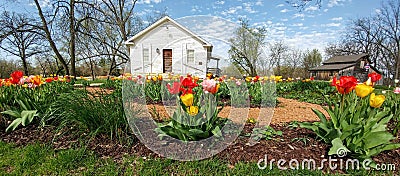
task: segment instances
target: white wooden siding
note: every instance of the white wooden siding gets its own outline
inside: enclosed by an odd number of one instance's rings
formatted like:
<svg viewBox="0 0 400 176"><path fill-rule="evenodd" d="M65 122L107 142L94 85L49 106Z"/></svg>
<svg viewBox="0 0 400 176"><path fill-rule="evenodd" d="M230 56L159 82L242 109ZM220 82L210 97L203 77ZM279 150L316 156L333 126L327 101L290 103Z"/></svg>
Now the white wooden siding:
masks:
<svg viewBox="0 0 400 176"><path fill-rule="evenodd" d="M136 44L130 46L131 64L132 72L137 73L163 73L163 49L172 49L172 71L175 73L179 73L184 74L189 73L199 75L205 74L207 58L207 50L200 41L196 40L196 38L191 36L186 32L172 23L167 21L140 37L134 42ZM150 63L144 63L142 55L143 48L149 48ZM187 49L194 49L194 63L186 63L187 59ZM160 53L156 53L157 47L160 51ZM202 61L202 65L198 64Z"/></svg>

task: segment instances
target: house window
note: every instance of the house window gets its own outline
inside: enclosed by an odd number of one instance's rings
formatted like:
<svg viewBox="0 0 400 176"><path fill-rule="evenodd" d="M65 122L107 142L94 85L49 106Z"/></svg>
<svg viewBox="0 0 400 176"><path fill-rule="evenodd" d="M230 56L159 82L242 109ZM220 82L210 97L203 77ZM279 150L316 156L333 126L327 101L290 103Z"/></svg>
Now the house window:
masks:
<svg viewBox="0 0 400 176"><path fill-rule="evenodd" d="M363 69L365 65L365 61L363 59L360 63L360 68Z"/></svg>
<svg viewBox="0 0 400 176"><path fill-rule="evenodd" d="M194 50L189 49L188 51L187 49L187 63L194 63Z"/></svg>
<svg viewBox="0 0 400 176"><path fill-rule="evenodd" d="M143 55L143 61L145 62L149 62L149 49L148 48L144 48L142 53Z"/></svg>

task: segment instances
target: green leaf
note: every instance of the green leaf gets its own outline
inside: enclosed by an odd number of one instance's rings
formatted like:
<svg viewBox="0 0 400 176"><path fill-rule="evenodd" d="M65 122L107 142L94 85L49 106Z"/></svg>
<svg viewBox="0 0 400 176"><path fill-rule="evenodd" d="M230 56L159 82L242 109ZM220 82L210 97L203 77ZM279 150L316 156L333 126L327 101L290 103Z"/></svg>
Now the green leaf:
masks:
<svg viewBox="0 0 400 176"><path fill-rule="evenodd" d="M315 132L318 131L318 127L316 126L319 126L308 122L303 122L298 125L302 128L305 128L311 130Z"/></svg>
<svg viewBox="0 0 400 176"><path fill-rule="evenodd" d="M212 132L217 138L222 137L222 134L220 129L218 125L217 127L215 127L212 131Z"/></svg>
<svg viewBox="0 0 400 176"><path fill-rule="evenodd" d="M374 156L384 151L388 150L392 150L400 148L400 144L396 143L398 144L395 144L391 143L393 144L388 144L381 147L376 147L370 150L369 155L370 156Z"/></svg>
<svg viewBox="0 0 400 176"><path fill-rule="evenodd" d="M320 111L316 109L312 109L312 110L320 119L322 123L327 123L327 120L324 114Z"/></svg>
<svg viewBox="0 0 400 176"><path fill-rule="evenodd" d="M392 134L386 131L381 131L379 132L370 133L365 137L364 141L365 145L365 148L369 149L383 144L389 144L391 140L395 138Z"/></svg>
<svg viewBox="0 0 400 176"><path fill-rule="evenodd" d="M332 146L329 151L328 154L329 155L338 155L345 156L342 154L348 153L346 152L350 152L351 151L347 149L343 144L342 140L339 139L341 138L335 138L335 139L331 141L332 145Z"/></svg>
<svg viewBox="0 0 400 176"><path fill-rule="evenodd" d="M22 111L21 113L22 125L25 126L30 123L31 123L35 115L36 117L37 113L36 115L37 111L38 110L33 110L35 111Z"/></svg>
<svg viewBox="0 0 400 176"><path fill-rule="evenodd" d="M2 114L6 114L16 118L21 118L21 113L17 111L8 110L6 111L1 112Z"/></svg>
<svg viewBox="0 0 400 176"><path fill-rule="evenodd" d="M10 130L14 131L19 125L20 124L21 124L22 119L20 118L15 119L7 128L6 131L7 132L11 131Z"/></svg>

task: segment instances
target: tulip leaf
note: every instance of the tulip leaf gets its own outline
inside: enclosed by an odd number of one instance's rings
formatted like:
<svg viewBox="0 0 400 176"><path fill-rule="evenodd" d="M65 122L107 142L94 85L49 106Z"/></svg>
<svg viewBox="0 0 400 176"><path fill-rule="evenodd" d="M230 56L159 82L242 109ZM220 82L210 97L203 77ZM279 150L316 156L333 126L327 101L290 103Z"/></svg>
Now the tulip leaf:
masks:
<svg viewBox="0 0 400 176"><path fill-rule="evenodd" d="M21 114L22 123L20 123L24 126L25 126L30 123L32 122L34 117L37 116L37 110L32 110L34 111L22 111Z"/></svg>
<svg viewBox="0 0 400 176"><path fill-rule="evenodd" d="M316 109L312 109L313 112L318 116L322 123L326 123L327 121L327 120L324 114L320 111Z"/></svg>
<svg viewBox="0 0 400 176"><path fill-rule="evenodd" d="M346 153L351 151L347 149L343 144L342 140L339 139L341 138L336 138L331 141L332 145L332 146L329 151L328 154L329 155L340 155L345 156L340 152L344 152Z"/></svg>
<svg viewBox="0 0 400 176"><path fill-rule="evenodd" d="M20 123L21 125L22 119L20 118L15 119L7 128L6 131L7 132L11 131L10 130L14 131L19 125Z"/></svg>
<svg viewBox="0 0 400 176"><path fill-rule="evenodd" d="M378 132L370 133L364 138L365 146L367 148L371 148L387 143L394 138L392 134L386 131L382 131Z"/></svg>
<svg viewBox="0 0 400 176"><path fill-rule="evenodd" d="M21 117L21 113L17 111L8 110L6 111L1 112L2 114L6 114L16 118L20 118Z"/></svg>

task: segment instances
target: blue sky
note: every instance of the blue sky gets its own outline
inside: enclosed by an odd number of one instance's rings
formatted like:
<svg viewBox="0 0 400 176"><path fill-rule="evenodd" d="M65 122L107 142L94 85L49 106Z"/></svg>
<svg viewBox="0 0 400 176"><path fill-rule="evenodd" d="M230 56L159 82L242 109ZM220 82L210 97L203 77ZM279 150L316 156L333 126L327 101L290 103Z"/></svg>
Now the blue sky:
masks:
<svg viewBox="0 0 400 176"><path fill-rule="evenodd" d="M327 44L338 40L346 25L352 19L360 17L365 17L373 15L380 8L382 0L322 0L322 6L319 8L312 2L301 11L291 6L283 0L200 0L139 0L134 10L143 17L156 11L166 9L168 15L175 19L180 19L189 16L216 16L237 24L239 18L247 18L253 27L264 26L268 29L266 39L266 43L282 40L291 47L304 50L317 48L322 52ZM9 3L6 8L18 11L31 11L36 12L32 5L33 0L19 0L19 3ZM230 35L222 30L218 30L214 32L220 33L219 36ZM42 5L50 4L51 0L41 0ZM207 23L203 23L203 27L207 28Z"/></svg>
<svg viewBox="0 0 400 176"><path fill-rule="evenodd" d="M219 0L215 1L211 0L182 0L178 1L166 0L140 0L136 9L142 16L155 10L161 10L166 9L169 16L176 19L187 16L200 15L208 15L220 17L228 20L237 23L239 18L247 18L252 26L264 26L268 29L266 42L270 42L282 40L287 44L295 48L302 49L311 49L316 48L322 51L328 43L338 40L346 25L352 19L360 17L365 17L373 15L380 8L382 0L322 0L322 5L320 9L312 2L302 10L297 9L292 7L283 0Z"/></svg>

